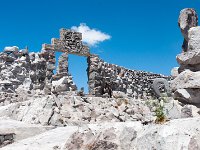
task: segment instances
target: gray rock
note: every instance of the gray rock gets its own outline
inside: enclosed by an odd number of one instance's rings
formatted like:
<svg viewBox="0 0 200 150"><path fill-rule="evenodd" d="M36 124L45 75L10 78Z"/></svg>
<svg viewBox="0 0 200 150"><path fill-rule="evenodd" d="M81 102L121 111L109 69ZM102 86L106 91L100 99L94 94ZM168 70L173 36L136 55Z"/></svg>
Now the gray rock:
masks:
<svg viewBox="0 0 200 150"><path fill-rule="evenodd" d="M198 22L198 18L197 14L195 10L191 8L186 8L182 10L181 10L178 21L178 24L181 30L182 34L184 37L184 41L182 46L183 52L189 51L188 50L188 30L192 27L193 27L197 26Z"/></svg>
<svg viewBox="0 0 200 150"><path fill-rule="evenodd" d="M155 78L153 81L153 82L152 86L155 93L158 97L161 97L163 92L166 93L170 93L170 91L169 84L167 80L163 78Z"/></svg>
<svg viewBox="0 0 200 150"><path fill-rule="evenodd" d="M136 139L137 135L137 130L136 132L133 128L129 127L125 127L119 137L119 138L121 145L121 149L124 150L131 149L132 145L131 145L133 140Z"/></svg>
<svg viewBox="0 0 200 150"><path fill-rule="evenodd" d="M199 137L193 136L190 140L188 147L188 150L199 150L200 148L200 143L198 139L199 139Z"/></svg>
<svg viewBox="0 0 200 150"><path fill-rule="evenodd" d="M0 118L0 134L10 133L14 133L15 134L14 139L16 141L20 141L20 140L28 138L42 133L52 129L54 128L53 126L49 126L33 125L29 124L14 120Z"/></svg>
<svg viewBox="0 0 200 150"><path fill-rule="evenodd" d="M175 91L174 95L174 99L176 99L182 102L188 103L191 104L199 104L200 102L200 89L179 89Z"/></svg>
<svg viewBox="0 0 200 150"><path fill-rule="evenodd" d="M184 118L193 117L192 112L192 108L190 106L186 105L181 109L181 111L182 115L181 113L182 118Z"/></svg>

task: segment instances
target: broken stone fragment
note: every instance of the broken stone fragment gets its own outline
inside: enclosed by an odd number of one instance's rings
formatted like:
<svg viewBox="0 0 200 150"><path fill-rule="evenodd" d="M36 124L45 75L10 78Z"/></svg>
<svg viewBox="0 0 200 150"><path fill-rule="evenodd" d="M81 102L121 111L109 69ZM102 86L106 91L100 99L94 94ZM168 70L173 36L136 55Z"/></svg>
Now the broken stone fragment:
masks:
<svg viewBox="0 0 200 150"><path fill-rule="evenodd" d="M175 91L174 95L174 99L177 99L182 102L192 104L199 104L200 102L200 89L179 89Z"/></svg>
<svg viewBox="0 0 200 150"><path fill-rule="evenodd" d="M28 49L22 49L18 51L24 55L28 55Z"/></svg>
<svg viewBox="0 0 200 150"><path fill-rule="evenodd" d="M15 58L16 57L8 56L4 58L6 62L14 62Z"/></svg>
<svg viewBox="0 0 200 150"><path fill-rule="evenodd" d="M51 63L47 63L47 70L54 70L55 69L55 65Z"/></svg>
<svg viewBox="0 0 200 150"><path fill-rule="evenodd" d="M171 74L172 77L177 77L179 73L178 72L178 67L174 67L173 69L172 67Z"/></svg>

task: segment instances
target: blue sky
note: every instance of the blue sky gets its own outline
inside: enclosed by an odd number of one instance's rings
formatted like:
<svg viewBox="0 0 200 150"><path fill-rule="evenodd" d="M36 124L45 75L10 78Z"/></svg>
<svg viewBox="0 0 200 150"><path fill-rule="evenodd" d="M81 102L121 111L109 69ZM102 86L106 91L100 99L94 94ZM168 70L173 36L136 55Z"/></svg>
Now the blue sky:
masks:
<svg viewBox="0 0 200 150"><path fill-rule="evenodd" d="M200 13L200 0L139 0L141 1L132 0L55 0L2 0L0 7L1 28L0 29L0 48L2 51L5 46L11 46L15 45L23 48L27 45L31 51L40 51L42 43L50 43L51 37L59 37L59 28L70 28L73 26L79 26L82 22L92 29L97 29L111 36L111 39L110 39L91 47L91 52L99 54L101 58L108 62L120 65L131 69L142 70L169 75L172 67L177 66L175 56L181 52L181 47L183 38L178 27L177 22L180 10L187 7L195 8ZM70 55L69 66L70 71L79 87L83 86L87 88L87 78L85 69L87 68L86 59Z"/></svg>

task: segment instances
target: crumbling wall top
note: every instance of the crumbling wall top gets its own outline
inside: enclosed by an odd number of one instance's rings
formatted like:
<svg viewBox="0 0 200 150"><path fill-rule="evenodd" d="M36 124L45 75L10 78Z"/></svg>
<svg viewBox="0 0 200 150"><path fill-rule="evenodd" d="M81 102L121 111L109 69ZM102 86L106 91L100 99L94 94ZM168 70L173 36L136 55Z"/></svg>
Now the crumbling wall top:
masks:
<svg viewBox="0 0 200 150"><path fill-rule="evenodd" d="M45 50L52 50L56 51L65 52L71 54L75 54L81 56L90 56L90 52L89 47L83 44L82 39L82 34L78 32L73 31L73 30L61 28L60 31L60 38L52 38L51 40L51 44L43 44L42 49Z"/></svg>

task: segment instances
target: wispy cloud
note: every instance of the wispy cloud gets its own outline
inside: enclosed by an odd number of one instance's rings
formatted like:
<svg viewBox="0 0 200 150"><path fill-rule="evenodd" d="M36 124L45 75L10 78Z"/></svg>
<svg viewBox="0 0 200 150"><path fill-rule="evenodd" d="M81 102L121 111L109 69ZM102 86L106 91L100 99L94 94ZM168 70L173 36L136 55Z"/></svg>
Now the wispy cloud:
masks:
<svg viewBox="0 0 200 150"><path fill-rule="evenodd" d="M89 45L90 46L96 46L97 44L106 40L108 40L112 37L111 36L105 33L101 32L101 31L96 29L92 29L84 23L82 23L78 26L75 26L71 27L71 29L76 31L82 33L83 42Z"/></svg>

